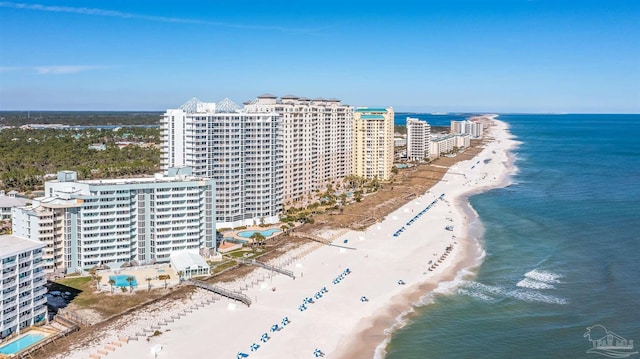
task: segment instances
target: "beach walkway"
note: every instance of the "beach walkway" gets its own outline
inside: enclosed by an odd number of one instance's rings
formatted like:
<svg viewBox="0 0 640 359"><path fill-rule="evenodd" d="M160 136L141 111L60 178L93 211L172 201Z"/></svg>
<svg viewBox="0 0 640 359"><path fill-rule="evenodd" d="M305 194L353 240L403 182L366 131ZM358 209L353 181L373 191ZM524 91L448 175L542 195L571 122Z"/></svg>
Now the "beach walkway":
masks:
<svg viewBox="0 0 640 359"><path fill-rule="evenodd" d="M185 283L213 292L224 297L226 297L243 303L249 307L251 304L251 300L247 295L237 292L233 291L217 286L208 284L201 281L193 280L186 280Z"/></svg>
<svg viewBox="0 0 640 359"><path fill-rule="evenodd" d="M238 262L243 264L252 265L264 268L290 277L294 279L296 278L293 272L289 270L279 267L258 261L254 259L252 260L247 260L240 258L233 259Z"/></svg>

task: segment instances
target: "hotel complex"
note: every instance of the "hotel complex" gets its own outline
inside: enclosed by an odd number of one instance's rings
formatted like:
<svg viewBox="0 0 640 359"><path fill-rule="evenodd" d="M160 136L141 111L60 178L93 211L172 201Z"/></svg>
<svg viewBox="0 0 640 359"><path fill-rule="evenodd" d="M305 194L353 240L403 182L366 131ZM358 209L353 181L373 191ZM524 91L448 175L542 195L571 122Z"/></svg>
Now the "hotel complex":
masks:
<svg viewBox="0 0 640 359"><path fill-rule="evenodd" d="M480 122L467 120L463 121L457 121L451 120L451 128L450 133L455 135L456 134L468 134L472 136L470 137L477 138L481 138L483 135L483 124Z"/></svg>
<svg viewBox="0 0 640 359"><path fill-rule="evenodd" d="M413 118L407 117L406 122L406 126L407 140L406 146L407 159L415 161L421 161L430 157L430 126L426 121Z"/></svg>
<svg viewBox="0 0 640 359"><path fill-rule="evenodd" d="M249 225L277 223L282 206L283 190L282 132L281 117L275 110L249 113L241 109L238 105L227 99L217 103L204 103L194 98L177 109L168 109L161 120L162 142L162 164L164 168L188 166L192 168L195 175L214 179L216 184L216 228L230 228Z"/></svg>
<svg viewBox="0 0 640 359"><path fill-rule="evenodd" d="M0 235L0 249L2 292L2 299L0 306L0 338L4 338L11 334L18 333L23 329L46 320L47 310L47 300L44 295L47 291L45 286L46 282L42 266L42 254L43 243L11 235Z"/></svg>
<svg viewBox="0 0 640 359"><path fill-rule="evenodd" d="M45 182L45 197L36 198L30 206L13 208L13 234L44 243L43 254L43 270L47 273L67 273L78 272L102 265L118 267L124 264L138 265L169 261L171 252L186 250L206 256L215 254L215 185L213 180L194 176L190 168L169 168L167 175L158 174L153 177L97 180L77 180L76 171L62 171L57 173L57 180Z"/></svg>
<svg viewBox="0 0 640 359"><path fill-rule="evenodd" d="M394 155L394 114L393 110L390 106L389 108L358 108L354 109L353 130L353 174L365 178L377 178L384 181L390 179L393 165Z"/></svg>
<svg viewBox="0 0 640 359"><path fill-rule="evenodd" d="M340 180L351 174L352 130L353 110L347 105L342 105L338 99L325 99L321 98L311 99L290 95L282 96L279 100L275 95L265 94L245 103L245 111L249 113L278 113L282 120L283 148L283 204L292 205L301 200L314 191L322 189L332 181Z"/></svg>

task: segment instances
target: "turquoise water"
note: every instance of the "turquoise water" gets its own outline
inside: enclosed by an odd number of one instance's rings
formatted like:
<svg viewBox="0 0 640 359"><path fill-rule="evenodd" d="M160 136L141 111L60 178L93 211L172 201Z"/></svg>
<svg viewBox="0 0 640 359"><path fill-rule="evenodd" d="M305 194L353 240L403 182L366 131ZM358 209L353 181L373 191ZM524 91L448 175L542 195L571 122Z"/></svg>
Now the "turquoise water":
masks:
<svg viewBox="0 0 640 359"><path fill-rule="evenodd" d="M135 276L127 275L116 275L112 276L109 276L109 280L110 279L116 280L114 285L118 287L129 287L130 285L128 281L127 280L128 277L133 277L132 286L137 286L137 281Z"/></svg>
<svg viewBox="0 0 640 359"><path fill-rule="evenodd" d="M244 231L237 233L238 236L245 238L251 238L252 235L257 232L257 233L261 233L263 236L268 237L274 234L275 233L281 232L281 230L279 229L269 229L267 230L258 231L254 230Z"/></svg>
<svg viewBox="0 0 640 359"><path fill-rule="evenodd" d="M407 325L394 334L387 347L386 359L465 358L605 358L600 355L586 352L593 346L589 339L602 337L604 332L585 337L588 327L599 324L627 339L634 340L636 352L640 343L640 236L640 115L502 115L498 118L509 123L512 132L522 144L515 152L517 172L511 186L471 197L470 202L478 213L483 227L482 243L486 256L475 277L459 279L456 286L433 296L434 302L418 309Z"/></svg>
<svg viewBox="0 0 640 359"><path fill-rule="evenodd" d="M14 354L36 343L45 338L45 335L41 334L27 334L1 347L0 348L0 353L5 354Z"/></svg>

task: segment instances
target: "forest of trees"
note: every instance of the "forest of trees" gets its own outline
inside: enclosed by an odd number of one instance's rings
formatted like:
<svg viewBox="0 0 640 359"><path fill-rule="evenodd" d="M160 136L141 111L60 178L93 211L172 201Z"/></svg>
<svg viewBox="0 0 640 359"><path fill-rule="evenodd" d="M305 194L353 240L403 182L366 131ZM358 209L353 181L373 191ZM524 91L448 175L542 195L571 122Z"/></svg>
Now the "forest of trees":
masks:
<svg viewBox="0 0 640 359"><path fill-rule="evenodd" d="M124 127L116 131L93 129L80 130L60 129L27 130L15 128L4 128L0 132L0 189L10 190L14 189L21 192L27 192L43 188L45 174L51 174L61 170L73 170L78 172L79 179L110 178L156 173L160 170L160 151L155 145L145 146L131 145L121 148L115 143L120 141L159 144L159 128ZM106 150L89 149L89 145L96 144L105 144Z"/></svg>
<svg viewBox="0 0 640 359"><path fill-rule="evenodd" d="M163 112L122 112L106 111L102 112L98 111L0 111L0 126L19 126L27 124L53 124L89 126L104 125L132 126L139 125L158 125Z"/></svg>

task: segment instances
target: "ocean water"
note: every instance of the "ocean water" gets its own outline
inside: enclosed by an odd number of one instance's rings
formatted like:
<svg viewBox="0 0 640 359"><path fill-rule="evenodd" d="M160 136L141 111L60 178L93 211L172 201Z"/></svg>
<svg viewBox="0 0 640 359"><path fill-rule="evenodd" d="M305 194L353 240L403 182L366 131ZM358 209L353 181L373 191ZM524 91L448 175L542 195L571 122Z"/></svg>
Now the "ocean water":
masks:
<svg viewBox="0 0 640 359"><path fill-rule="evenodd" d="M394 333L386 348L386 359L469 358L606 358L598 354L586 352L593 346L590 340L604 336L602 327L594 328L591 337L584 337L588 327L600 324L608 330L634 342L634 351L640 351L640 115L502 115L498 118L511 124L511 131L522 144L515 151L517 171L510 186L474 196L469 201L478 214L483 230L480 241L486 254L481 265L472 271L476 274L464 276L433 297L433 303L418 308L403 328Z"/></svg>

